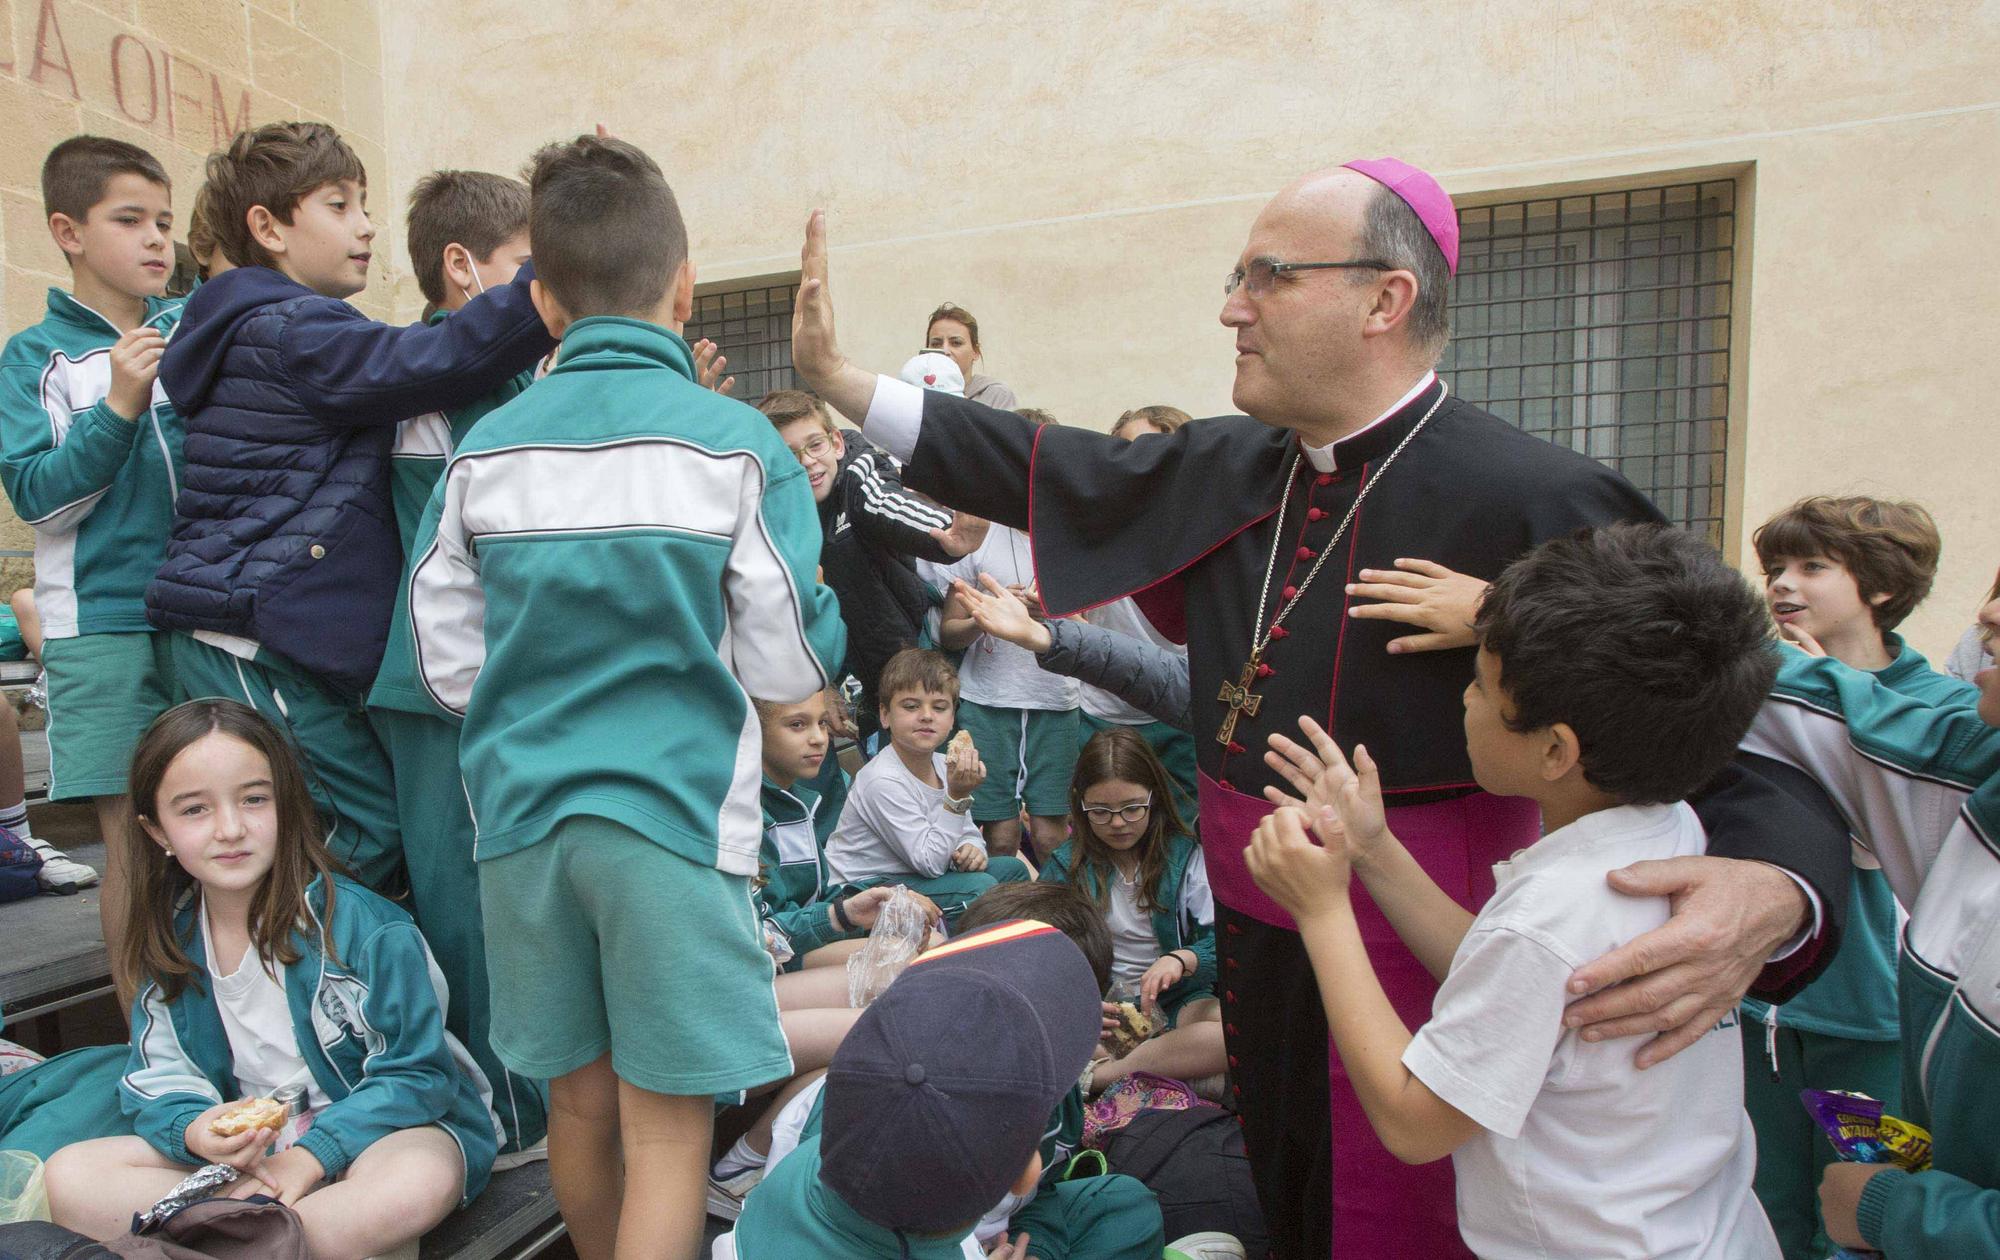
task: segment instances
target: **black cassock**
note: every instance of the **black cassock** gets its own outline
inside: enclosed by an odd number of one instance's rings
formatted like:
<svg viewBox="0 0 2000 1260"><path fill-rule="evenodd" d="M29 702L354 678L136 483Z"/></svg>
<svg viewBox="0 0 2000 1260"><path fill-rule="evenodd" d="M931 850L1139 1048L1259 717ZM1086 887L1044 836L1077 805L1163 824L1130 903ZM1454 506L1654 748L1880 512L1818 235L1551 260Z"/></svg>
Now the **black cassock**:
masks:
<svg viewBox="0 0 2000 1260"><path fill-rule="evenodd" d="M1365 743L1379 765L1399 836L1428 835L1431 848L1410 847L1444 889L1473 909L1492 892L1491 864L1535 839L1536 817L1476 789L1463 742L1461 695L1473 672L1471 649L1392 655L1384 648L1410 626L1347 617L1345 586L1363 568L1391 569L1398 558L1423 558L1487 580L1536 543L1592 524L1663 519L1639 490L1597 461L1527 434L1453 396L1436 381L1391 416L1335 445L1333 471L1317 472L1291 433L1234 415L1127 442L1086 430L1045 426L950 395L928 392L905 483L950 506L1030 531L1040 595L1054 616L1133 596L1163 633L1186 640L1202 791L1202 841L1216 898L1225 1025L1236 1099L1277 1256L1341 1256L1466 1256L1457 1234L1448 1162L1407 1170L1381 1149L1342 1079L1330 1085L1326 1026L1311 968L1290 922L1248 879L1241 852L1268 785L1285 786L1261 759L1272 731L1298 737L1297 717L1313 715L1346 750ZM1699 805L1715 854L1772 861L1812 883L1827 913L1817 951L1791 966L1777 994L1795 991L1831 953L1845 905L1848 857L1844 831L1821 802L1804 802L1751 771L1733 767ZM1435 986L1355 889L1376 972L1412 1028L1426 1017ZM1232 708L1218 698L1248 662L1274 544L1262 625L1270 624L1298 586L1305 592L1263 654L1250 690L1262 700L1240 716L1229 743L1216 737ZM1333 538L1363 487L1426 415L1429 419L1370 491L1338 543ZM1289 504L1277 519L1291 469Z"/></svg>

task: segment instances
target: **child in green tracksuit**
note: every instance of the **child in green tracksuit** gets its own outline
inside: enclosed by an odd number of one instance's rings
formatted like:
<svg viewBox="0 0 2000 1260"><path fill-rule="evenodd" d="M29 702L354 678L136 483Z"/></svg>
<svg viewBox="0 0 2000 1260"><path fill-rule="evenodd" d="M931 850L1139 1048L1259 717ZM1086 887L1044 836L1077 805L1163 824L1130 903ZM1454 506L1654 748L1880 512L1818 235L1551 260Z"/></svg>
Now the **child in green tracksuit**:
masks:
<svg viewBox="0 0 2000 1260"><path fill-rule="evenodd" d="M795 1146L782 1156L748 1198L735 1231L716 1242L716 1260L954 1260L968 1256L1138 1260L1163 1255L1162 1221L1154 1196L1130 1177L1104 1176L1059 1184L1060 1193L1036 1191L1043 1178L1045 1120L1073 1085L1096 1039L1099 983L1082 951L1052 924L1019 918L969 932L919 957L861 1016L836 1055ZM986 1252L973 1240L974 1229L997 1201L1019 1205L1032 1198L1039 1212L1016 1211L1009 1236Z"/></svg>
<svg viewBox="0 0 2000 1260"><path fill-rule="evenodd" d="M408 574L427 539L418 530L451 451L479 418L520 394L534 378L525 372L470 405L418 416L398 424L390 454L390 491L405 561L380 670L368 695L368 717L394 769L395 804L410 892L409 907L430 944L448 985L447 1028L468 1047L494 1087L494 1105L504 1127L503 1155L534 1147L546 1133L546 1083L507 1071L488 1044L489 988L473 851L474 829L460 776L457 720L439 713L418 684L408 598ZM518 180L484 172L437 171L421 180L410 196L406 235L414 274L439 323L487 289L507 285L528 258L528 188Z"/></svg>
<svg viewBox="0 0 2000 1260"><path fill-rule="evenodd" d="M847 797L846 777L832 753L828 693L821 692L793 704L760 701L757 706L762 727L763 769L761 792L763 823L758 894L759 909L775 952L788 955L781 969L788 972L804 969L809 954L838 941L864 939L868 927L833 907L845 890L829 875L824 848Z"/></svg>
<svg viewBox="0 0 2000 1260"><path fill-rule="evenodd" d="M166 556L145 594L149 621L169 631L175 674L184 695L238 698L283 726L301 754L335 854L362 883L395 898L407 891L392 766L363 706L379 670L404 565L389 485L389 452L398 424L430 410L469 406L535 365L553 345L528 293L531 267L437 323L394 328L369 319L346 300L366 287L376 231L366 212L367 172L351 148L325 123L271 123L240 133L208 163L203 196L229 267L196 290L160 363L160 381L186 423L184 476Z"/></svg>
<svg viewBox="0 0 2000 1260"><path fill-rule="evenodd" d="M1743 744L1745 750L1784 761L1811 773L1840 807L1910 913L1899 970L1902 1029L1902 1116L1929 1128L1934 1142L1932 1169L1914 1174L1879 1165L1837 1164L1827 1167L1818 1192L1826 1233L1836 1245L1877 1250L1893 1260L1994 1260L2000 1252L2000 1099L1992 1087L2000 1073L2000 786L2000 668L1981 671L1977 706L1927 704L1833 658L1787 652L1773 694ZM2000 599L1982 609L1979 622L1989 637L2000 632Z"/></svg>
<svg viewBox="0 0 2000 1260"><path fill-rule="evenodd" d="M550 1155L558 1201L580 1253L600 1255L645 1244L678 1255L697 1246L714 1096L776 1081L792 1072L751 890L761 844L761 736L752 698L794 702L826 688L846 644L832 594L815 586L818 522L803 471L759 412L698 385L692 353L677 331L692 312L693 274L679 210L655 162L622 140L583 137L539 152L531 174L535 304L562 345L547 377L467 433L445 470L434 539L418 556L409 587L420 683L438 706L463 718L459 755L473 817L493 1000L491 1045L509 1069L551 1081Z"/></svg>
<svg viewBox="0 0 2000 1260"><path fill-rule="evenodd" d="M1798 1100L1802 1088L1852 1090L1878 1097L1892 1115L1900 1112L1900 1065L1896 965L1900 920L1893 893L1881 870L1858 864L1852 872L1847 926L1835 959L1802 993L1778 1007L1751 998L1742 1002L1746 1108L1757 1134L1756 1191L1788 1260L1819 1260L1834 1250L1819 1223L1815 1190L1826 1168L1838 1158L1829 1141ZM1931 587L1942 545L1931 515L1918 505L1857 497L1804 499L1770 518L1753 536L1768 602L1783 634L1875 676L1883 685L1932 705L1976 703L1976 688L1937 672L1893 631L1922 601Z"/></svg>
<svg viewBox="0 0 2000 1260"><path fill-rule="evenodd" d="M1163 1019L1165 1029L1119 1058L1100 1060L1089 1079L1093 1092L1139 1070L1191 1082L1219 1076L1228 1069L1222 1018L1215 991L1217 971L1213 899L1201 850L1180 819L1173 798L1174 781L1158 754L1135 728L1114 726L1097 733L1084 746L1071 779L1071 840L1051 855L1041 880L1079 887L1103 919L1114 946L1113 995Z"/></svg>
<svg viewBox="0 0 2000 1260"><path fill-rule="evenodd" d="M126 826L126 769L139 735L176 697L164 642L147 622L143 593L164 555L173 517L182 439L181 422L156 383L159 359L180 317L181 302L163 297L173 263L171 184L157 158L123 141L80 135L53 148L41 175L49 228L71 267L74 293L51 288L44 320L10 338L0 359L0 480L19 517L35 529L36 600L44 634L51 800L94 800L101 833L110 840ZM0 800L0 822L43 854L43 887L70 893L98 882L98 874L27 835L25 802ZM105 937L115 958L124 898L121 870L114 860L108 867L100 907Z"/></svg>

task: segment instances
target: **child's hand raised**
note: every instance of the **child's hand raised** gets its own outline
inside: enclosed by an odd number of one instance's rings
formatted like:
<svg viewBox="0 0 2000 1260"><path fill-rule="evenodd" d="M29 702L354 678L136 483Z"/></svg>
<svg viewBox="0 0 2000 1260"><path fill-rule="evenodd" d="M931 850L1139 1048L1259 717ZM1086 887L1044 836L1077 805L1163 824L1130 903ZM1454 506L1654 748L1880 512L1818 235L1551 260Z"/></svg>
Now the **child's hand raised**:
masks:
<svg viewBox="0 0 2000 1260"><path fill-rule="evenodd" d="M1052 644L1052 636L1046 624L1036 619L1021 598L990 575L981 573L979 589L961 580L954 580L951 593L960 600L981 631L993 637L1035 652L1046 651Z"/></svg>
<svg viewBox="0 0 2000 1260"><path fill-rule="evenodd" d="M1296 799L1268 786L1264 794L1273 804L1298 808L1308 817L1326 845L1344 847L1351 860L1365 860L1388 836L1378 768L1364 746L1357 745L1352 767L1332 738L1310 717L1301 717L1298 723L1311 744L1309 748L1274 732L1264 760L1301 794Z"/></svg>
<svg viewBox="0 0 2000 1260"><path fill-rule="evenodd" d="M956 558L961 558L978 549L990 531L991 521L961 512L956 512L949 528L931 530L930 535L947 553Z"/></svg>
<svg viewBox="0 0 2000 1260"><path fill-rule="evenodd" d="M961 745L948 750L946 758L946 789L949 796L959 800L971 796L984 780L987 773L975 744L968 740Z"/></svg>
<svg viewBox="0 0 2000 1260"><path fill-rule="evenodd" d="M1781 641L1814 657L1822 657L1828 655L1822 645L1808 632L1796 625L1787 623L1779 626L1780 637Z"/></svg>
<svg viewBox="0 0 2000 1260"><path fill-rule="evenodd" d="M699 386L726 396L732 394L736 381L734 376L723 377L728 361L714 341L704 338L694 343L693 350Z"/></svg>
<svg viewBox="0 0 2000 1260"><path fill-rule="evenodd" d="M1301 924L1347 904L1350 864L1338 845L1322 847L1309 838L1305 812L1287 805L1261 821L1245 854L1248 868L1258 886Z"/></svg>

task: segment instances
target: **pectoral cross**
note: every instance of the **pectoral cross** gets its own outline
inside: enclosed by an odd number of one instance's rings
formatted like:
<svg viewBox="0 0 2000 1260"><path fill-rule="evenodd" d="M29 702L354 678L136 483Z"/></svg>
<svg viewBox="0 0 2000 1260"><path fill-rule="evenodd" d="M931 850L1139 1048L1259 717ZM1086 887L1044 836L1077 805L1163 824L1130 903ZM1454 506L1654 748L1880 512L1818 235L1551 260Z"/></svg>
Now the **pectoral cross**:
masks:
<svg viewBox="0 0 2000 1260"><path fill-rule="evenodd" d="M1254 717L1260 709L1263 697L1250 692L1249 688L1256 678L1258 657L1254 654L1245 666L1238 682L1232 684L1225 681L1217 699L1230 708L1218 731L1217 742L1226 745L1232 743L1239 717L1247 716Z"/></svg>

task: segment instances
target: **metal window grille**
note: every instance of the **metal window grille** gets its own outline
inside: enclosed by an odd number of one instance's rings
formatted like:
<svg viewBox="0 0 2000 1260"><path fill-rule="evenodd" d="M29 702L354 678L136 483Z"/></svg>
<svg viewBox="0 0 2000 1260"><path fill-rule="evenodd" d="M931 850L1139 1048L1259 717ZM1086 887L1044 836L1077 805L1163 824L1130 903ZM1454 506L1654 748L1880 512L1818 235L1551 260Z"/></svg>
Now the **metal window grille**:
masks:
<svg viewBox="0 0 2000 1260"><path fill-rule="evenodd" d="M692 319L686 324L684 336L691 345L704 338L714 341L728 361L726 373L737 378L733 396L753 403L771 389L796 387L799 383L791 367L791 324L797 284L792 281L773 285L696 294Z"/></svg>
<svg viewBox="0 0 2000 1260"><path fill-rule="evenodd" d="M1460 210L1461 260L1452 295L1453 337L1440 368L1460 395L1528 431L1608 463L1648 494L1669 518L1721 545L1725 496L1735 186L1720 180L1583 196L1529 200Z"/></svg>

